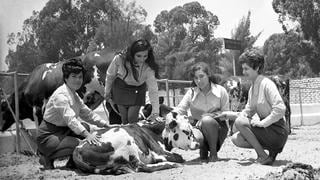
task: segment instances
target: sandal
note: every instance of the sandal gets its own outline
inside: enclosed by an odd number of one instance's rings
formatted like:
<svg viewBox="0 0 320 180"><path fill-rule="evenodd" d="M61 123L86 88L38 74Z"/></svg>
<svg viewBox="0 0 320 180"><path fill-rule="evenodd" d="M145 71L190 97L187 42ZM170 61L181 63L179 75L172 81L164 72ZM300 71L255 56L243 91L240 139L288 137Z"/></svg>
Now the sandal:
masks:
<svg viewBox="0 0 320 180"><path fill-rule="evenodd" d="M263 159L259 157L257 160L258 163L262 165L272 165L274 161L273 160L269 155L267 158Z"/></svg>
<svg viewBox="0 0 320 180"><path fill-rule="evenodd" d="M274 161L275 161L278 154L277 152L270 151L269 153L269 157Z"/></svg>

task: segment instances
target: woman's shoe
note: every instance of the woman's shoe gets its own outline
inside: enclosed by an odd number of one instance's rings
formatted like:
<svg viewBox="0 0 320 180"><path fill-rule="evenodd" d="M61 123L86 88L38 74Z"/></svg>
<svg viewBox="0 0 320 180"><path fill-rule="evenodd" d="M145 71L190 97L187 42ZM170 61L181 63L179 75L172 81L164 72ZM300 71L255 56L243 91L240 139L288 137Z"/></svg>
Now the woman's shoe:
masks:
<svg viewBox="0 0 320 180"><path fill-rule="evenodd" d="M73 160L72 156L70 156L68 162L66 164L66 168L73 169L77 168L76 167L75 162Z"/></svg>
<svg viewBox="0 0 320 180"><path fill-rule="evenodd" d="M208 151L206 150L200 149L200 159L203 160L208 160Z"/></svg>
<svg viewBox="0 0 320 180"><path fill-rule="evenodd" d="M261 159L263 158L258 158L257 161L259 164L264 165L272 165L274 161L273 160L269 155L267 158Z"/></svg>
<svg viewBox="0 0 320 180"><path fill-rule="evenodd" d="M277 152L269 151L269 156L274 162L276 160L276 156L279 154Z"/></svg>
<svg viewBox="0 0 320 180"><path fill-rule="evenodd" d="M208 160L210 161L208 162L214 162L219 161L219 160L218 156L211 156L213 157L210 156Z"/></svg>
<svg viewBox="0 0 320 180"><path fill-rule="evenodd" d="M42 155L40 155L39 162L40 164L44 166L44 169L54 169L54 160L51 160Z"/></svg>

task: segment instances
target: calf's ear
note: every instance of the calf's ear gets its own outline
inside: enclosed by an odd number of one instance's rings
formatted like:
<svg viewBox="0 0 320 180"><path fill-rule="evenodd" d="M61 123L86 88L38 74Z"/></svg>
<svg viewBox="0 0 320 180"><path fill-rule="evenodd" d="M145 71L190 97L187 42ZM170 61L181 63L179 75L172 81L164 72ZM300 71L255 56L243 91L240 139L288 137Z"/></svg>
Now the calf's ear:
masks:
<svg viewBox="0 0 320 180"><path fill-rule="evenodd" d="M176 120L172 120L169 124L169 128L172 129L176 127L177 125L177 124Z"/></svg>
<svg viewBox="0 0 320 180"><path fill-rule="evenodd" d="M168 138L164 138L164 142L165 148L167 151L171 151L173 149L172 142L171 140L170 142Z"/></svg>

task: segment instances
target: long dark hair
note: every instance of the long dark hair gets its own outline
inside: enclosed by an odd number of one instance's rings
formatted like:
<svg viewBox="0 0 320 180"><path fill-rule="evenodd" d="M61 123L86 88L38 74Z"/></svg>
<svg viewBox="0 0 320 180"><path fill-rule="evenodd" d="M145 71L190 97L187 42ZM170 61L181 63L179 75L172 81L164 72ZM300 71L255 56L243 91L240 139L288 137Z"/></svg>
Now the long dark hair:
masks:
<svg viewBox="0 0 320 180"><path fill-rule="evenodd" d="M190 75L190 79L192 79L192 81L191 86L195 87L196 85L195 81L194 83L195 72L199 70L201 70L208 75L209 79L209 82L216 84L220 83L219 82L219 78L211 73L209 69L209 65L207 63L203 62L199 62L195 64L191 67Z"/></svg>
<svg viewBox="0 0 320 180"><path fill-rule="evenodd" d="M148 56L145 62L155 73L155 77L158 78L159 78L159 68L158 64L156 64L154 55L153 50L153 49L148 41L144 39L140 39L135 41L128 47L128 48L120 53L121 57L124 58L125 58L124 65L126 72L126 76L125 74L124 79L126 78L128 74L128 70L126 64L127 60L129 62L131 70L132 70L134 79L137 81L138 81L138 73L135 67L134 62L134 55L138 52L148 50Z"/></svg>

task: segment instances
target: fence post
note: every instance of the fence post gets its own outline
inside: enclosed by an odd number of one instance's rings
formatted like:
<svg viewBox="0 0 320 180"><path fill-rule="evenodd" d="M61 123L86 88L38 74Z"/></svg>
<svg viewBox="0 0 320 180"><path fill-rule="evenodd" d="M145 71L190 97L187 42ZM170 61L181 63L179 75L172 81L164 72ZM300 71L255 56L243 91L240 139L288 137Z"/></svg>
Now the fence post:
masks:
<svg viewBox="0 0 320 180"><path fill-rule="evenodd" d="M165 82L166 84L166 91L167 101L167 105L170 106L170 102L169 91L169 81L167 78Z"/></svg>
<svg viewBox="0 0 320 180"><path fill-rule="evenodd" d="M19 155L20 153L20 134L19 121L18 123L19 119L19 109L18 90L17 75L18 75L16 71L14 74L14 83L15 99L15 113L16 119L15 117L16 129L16 151Z"/></svg>
<svg viewBox="0 0 320 180"><path fill-rule="evenodd" d="M299 87L299 101L300 107L301 121L301 125L304 125L303 114L302 100L301 95L301 87Z"/></svg>

